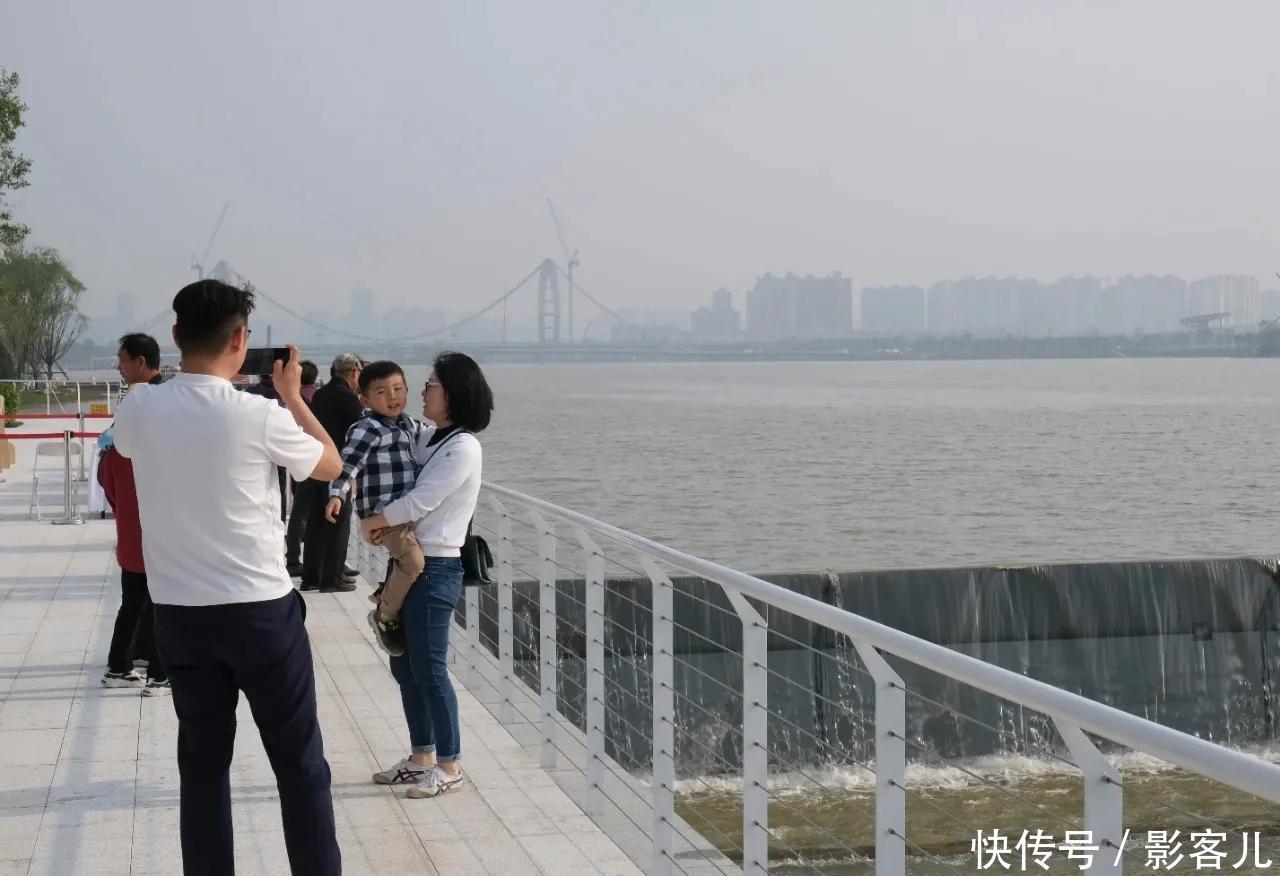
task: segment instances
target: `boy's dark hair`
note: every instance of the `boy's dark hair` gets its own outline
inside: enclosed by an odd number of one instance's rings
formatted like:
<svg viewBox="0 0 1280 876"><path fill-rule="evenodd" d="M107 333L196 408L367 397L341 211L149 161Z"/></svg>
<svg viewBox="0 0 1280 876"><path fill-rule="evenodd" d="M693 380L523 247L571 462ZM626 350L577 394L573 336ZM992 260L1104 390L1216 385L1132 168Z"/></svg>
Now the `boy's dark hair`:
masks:
<svg viewBox="0 0 1280 876"><path fill-rule="evenodd" d="M494 405L492 392L478 364L470 357L461 353L445 351L439 354L433 363L434 373L448 399L449 417L453 425L475 432L480 432L489 425Z"/></svg>
<svg viewBox="0 0 1280 876"><path fill-rule="evenodd" d="M358 381L361 394L366 394L369 386L375 381L398 375L403 379L404 373L401 367L394 362L387 360L379 360L365 365L360 374Z"/></svg>
<svg viewBox="0 0 1280 876"><path fill-rule="evenodd" d="M172 300L176 318L174 333L177 345L184 354L205 355L217 355L226 348L236 328L247 321L255 306L254 294L250 289L237 287L217 280L205 279L190 284L181 289Z"/></svg>
<svg viewBox="0 0 1280 876"><path fill-rule="evenodd" d="M318 377L319 371L318 366L313 362L308 360L304 360L300 363L301 373L301 385L305 386L314 385Z"/></svg>
<svg viewBox="0 0 1280 876"><path fill-rule="evenodd" d="M125 352L128 357L135 359L140 357L145 360L147 366L152 369L160 369L160 352L158 343L154 337L144 333L129 333L119 338L119 350Z"/></svg>

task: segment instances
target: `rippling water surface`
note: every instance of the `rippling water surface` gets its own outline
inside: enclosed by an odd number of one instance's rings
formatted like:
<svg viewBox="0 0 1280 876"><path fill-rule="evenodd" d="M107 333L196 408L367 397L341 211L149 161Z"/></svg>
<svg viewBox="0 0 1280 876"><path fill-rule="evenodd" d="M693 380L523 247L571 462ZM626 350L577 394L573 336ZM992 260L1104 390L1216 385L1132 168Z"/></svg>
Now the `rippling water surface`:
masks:
<svg viewBox="0 0 1280 876"><path fill-rule="evenodd" d="M1271 359L1117 360L955 362L491 365L487 369L498 398L494 426L484 436L487 478L591 514L680 548L751 571L951 565L1027 560L1081 560L1273 553L1280 544L1275 520L1280 360ZM426 370L410 373L417 389Z"/></svg>

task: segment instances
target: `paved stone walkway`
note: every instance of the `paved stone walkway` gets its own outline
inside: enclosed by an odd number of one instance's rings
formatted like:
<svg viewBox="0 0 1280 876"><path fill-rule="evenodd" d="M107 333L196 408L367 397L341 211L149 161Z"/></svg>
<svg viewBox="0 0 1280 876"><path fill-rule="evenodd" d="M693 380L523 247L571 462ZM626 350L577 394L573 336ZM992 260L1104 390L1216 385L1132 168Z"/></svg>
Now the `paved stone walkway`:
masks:
<svg viewBox="0 0 1280 876"><path fill-rule="evenodd" d="M30 456L19 443L19 466L0 483L0 874L172 874L180 872L175 718L171 700L100 687L119 594L112 521L92 520L81 526L57 526L14 519L26 513ZM363 588L354 594L307 595L325 750L333 772L335 808L345 872L352 874L637 874L641 872L474 697L459 685L465 765L472 784L465 791L434 800L408 800L402 790L372 785L369 773L402 757L408 744L397 689L363 621L368 605ZM232 779L238 873L277 874L288 872L274 778L243 699ZM46 508L58 505L61 485L49 483Z"/></svg>

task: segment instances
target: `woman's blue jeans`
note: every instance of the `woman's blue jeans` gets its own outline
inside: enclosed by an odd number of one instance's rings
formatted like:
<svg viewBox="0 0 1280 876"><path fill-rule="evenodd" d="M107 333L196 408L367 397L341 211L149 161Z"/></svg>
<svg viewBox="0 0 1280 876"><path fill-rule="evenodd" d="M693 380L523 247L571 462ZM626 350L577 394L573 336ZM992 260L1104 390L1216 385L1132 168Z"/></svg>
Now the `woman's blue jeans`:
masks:
<svg viewBox="0 0 1280 876"><path fill-rule="evenodd" d="M455 557L427 557L425 570L410 589L401 610L401 617L406 639L406 654L390 658L390 670L399 685L413 752L435 752L437 763L455 762L461 753L457 698L448 673L447 661L449 630L454 610L461 594L463 575L461 560Z"/></svg>

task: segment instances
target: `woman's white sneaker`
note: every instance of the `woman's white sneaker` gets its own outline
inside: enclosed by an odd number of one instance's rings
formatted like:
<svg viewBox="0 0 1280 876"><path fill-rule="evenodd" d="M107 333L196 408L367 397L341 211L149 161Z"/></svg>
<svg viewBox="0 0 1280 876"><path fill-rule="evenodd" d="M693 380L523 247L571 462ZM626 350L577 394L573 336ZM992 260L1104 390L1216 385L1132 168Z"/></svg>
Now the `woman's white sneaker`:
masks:
<svg viewBox="0 0 1280 876"><path fill-rule="evenodd" d="M433 767L424 767L414 763L408 759L402 759L386 770L374 773L372 778L375 783L386 785L405 784L415 784L423 777L432 773Z"/></svg>
<svg viewBox="0 0 1280 876"><path fill-rule="evenodd" d="M407 797L418 799L434 797L447 792L459 790L462 786L464 781L464 775L461 771L455 775L451 776L443 771L440 767L436 766L432 768L430 777L425 776L419 779L418 783L409 787L406 793Z"/></svg>

